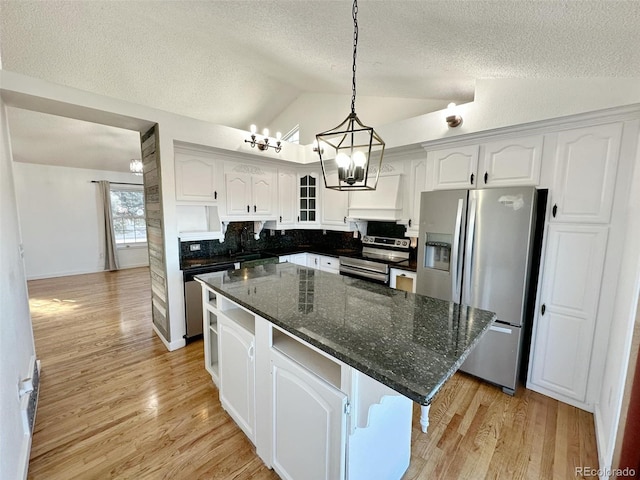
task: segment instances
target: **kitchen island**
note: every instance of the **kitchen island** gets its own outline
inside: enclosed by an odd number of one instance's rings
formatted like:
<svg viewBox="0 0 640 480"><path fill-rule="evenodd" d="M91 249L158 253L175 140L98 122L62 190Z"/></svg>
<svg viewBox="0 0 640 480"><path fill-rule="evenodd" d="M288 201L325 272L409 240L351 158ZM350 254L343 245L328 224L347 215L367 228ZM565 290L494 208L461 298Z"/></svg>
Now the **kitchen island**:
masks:
<svg viewBox="0 0 640 480"><path fill-rule="evenodd" d="M196 278L204 285L205 363L220 391L221 403L256 446L257 454L283 478L399 478L406 471L409 462L412 401L428 406L439 389L457 369L496 317L493 313L402 291L377 284L286 263L201 275Z"/></svg>

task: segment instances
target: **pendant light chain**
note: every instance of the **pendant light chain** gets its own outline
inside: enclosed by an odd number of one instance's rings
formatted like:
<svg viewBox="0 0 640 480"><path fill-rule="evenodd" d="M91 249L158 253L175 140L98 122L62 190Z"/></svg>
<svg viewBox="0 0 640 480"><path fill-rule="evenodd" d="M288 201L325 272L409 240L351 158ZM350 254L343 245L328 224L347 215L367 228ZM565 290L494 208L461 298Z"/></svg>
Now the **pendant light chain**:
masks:
<svg viewBox="0 0 640 480"><path fill-rule="evenodd" d="M352 79L352 90L351 113L355 114L356 85L356 57L357 53L358 33L357 13L358 11L357 0L354 0L352 10L352 14L354 25L353 57L353 61L352 70L353 74Z"/></svg>

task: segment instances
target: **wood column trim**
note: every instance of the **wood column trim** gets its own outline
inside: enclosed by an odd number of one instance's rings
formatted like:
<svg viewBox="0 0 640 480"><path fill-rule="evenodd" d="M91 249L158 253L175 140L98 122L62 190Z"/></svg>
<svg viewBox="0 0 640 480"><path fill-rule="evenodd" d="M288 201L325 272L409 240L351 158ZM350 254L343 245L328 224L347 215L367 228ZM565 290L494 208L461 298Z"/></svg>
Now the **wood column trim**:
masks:
<svg viewBox="0 0 640 480"><path fill-rule="evenodd" d="M635 478L640 478L640 436L637 432L640 432L640 354L640 297L637 304L637 310L629 361L629 368L627 375L618 431L614 453L613 466L620 469L628 467L635 470Z"/></svg>

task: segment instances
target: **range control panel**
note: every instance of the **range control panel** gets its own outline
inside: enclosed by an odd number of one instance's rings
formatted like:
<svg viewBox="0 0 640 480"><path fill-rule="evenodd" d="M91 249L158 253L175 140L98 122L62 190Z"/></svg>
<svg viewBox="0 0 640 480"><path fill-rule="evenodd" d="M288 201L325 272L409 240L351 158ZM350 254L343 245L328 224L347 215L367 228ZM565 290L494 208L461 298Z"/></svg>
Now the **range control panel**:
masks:
<svg viewBox="0 0 640 480"><path fill-rule="evenodd" d="M362 240L363 244L369 246L384 246L398 248L408 249L410 244L410 239L388 238L384 237L364 236Z"/></svg>

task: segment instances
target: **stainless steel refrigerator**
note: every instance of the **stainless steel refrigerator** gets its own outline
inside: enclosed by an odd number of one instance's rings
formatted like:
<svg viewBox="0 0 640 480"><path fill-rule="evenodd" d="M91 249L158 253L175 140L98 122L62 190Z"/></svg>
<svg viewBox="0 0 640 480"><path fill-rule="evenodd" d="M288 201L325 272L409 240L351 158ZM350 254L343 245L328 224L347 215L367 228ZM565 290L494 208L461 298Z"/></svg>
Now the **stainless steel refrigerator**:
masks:
<svg viewBox="0 0 640 480"><path fill-rule="evenodd" d="M546 191L537 191L532 186L494 189L423 192L421 198L420 235L418 243L417 293L497 312L497 320L462 365L461 370L501 386L506 393L513 394L516 387L523 346L523 328L533 308L541 232L536 227L538 211L546 201Z"/></svg>

